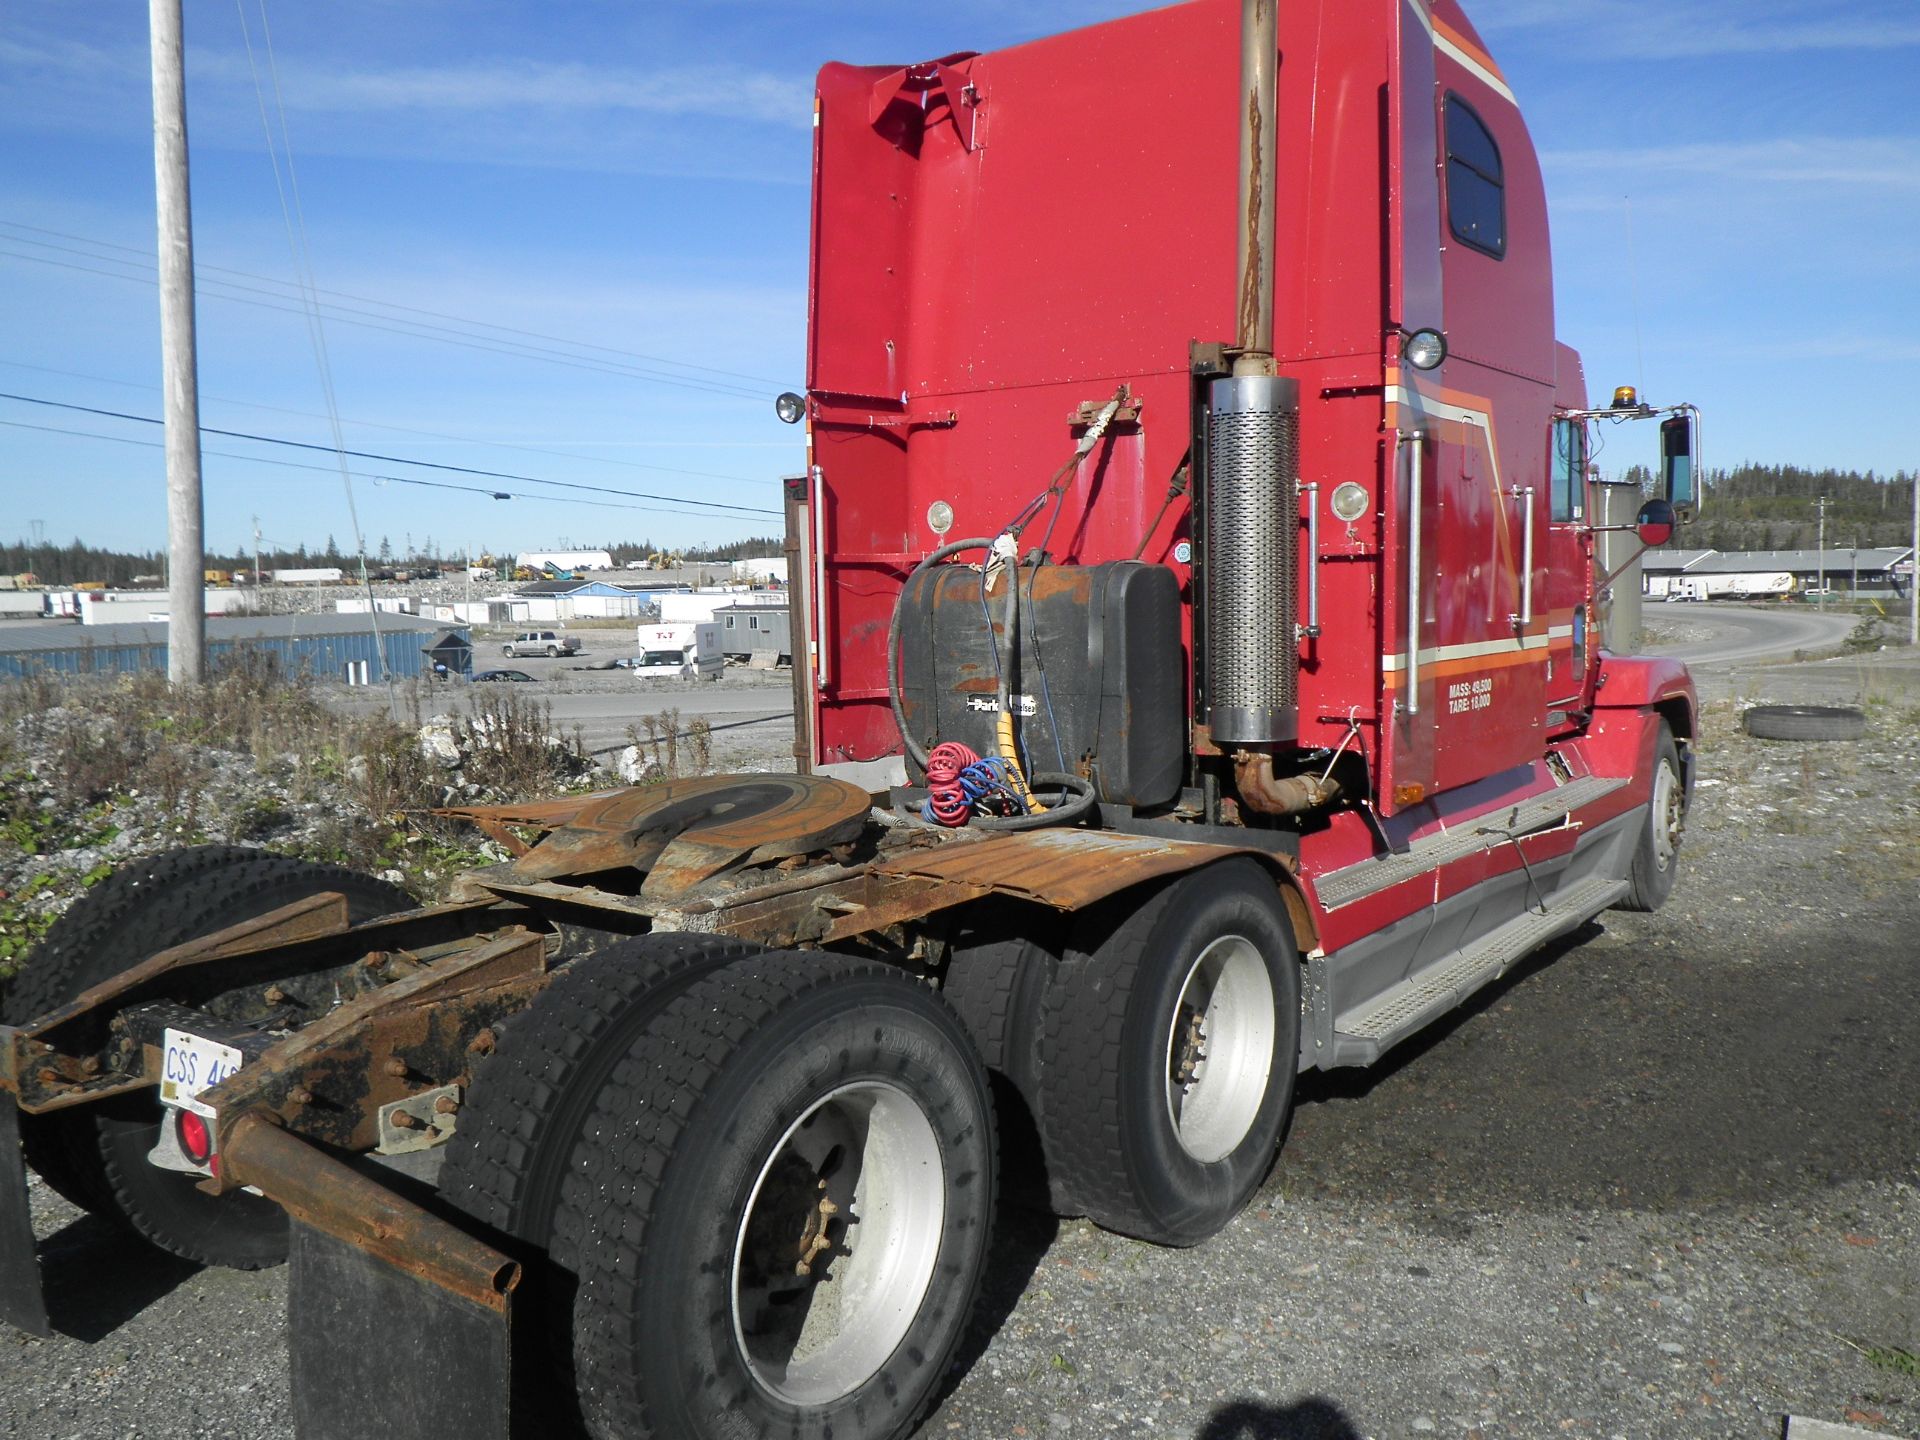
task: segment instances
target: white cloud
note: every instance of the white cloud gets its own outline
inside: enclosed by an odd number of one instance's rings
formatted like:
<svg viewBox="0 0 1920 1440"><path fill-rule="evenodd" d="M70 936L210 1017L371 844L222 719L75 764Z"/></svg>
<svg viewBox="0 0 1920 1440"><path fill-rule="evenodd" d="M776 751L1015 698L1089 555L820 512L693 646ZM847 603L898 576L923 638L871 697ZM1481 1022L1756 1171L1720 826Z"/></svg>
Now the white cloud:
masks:
<svg viewBox="0 0 1920 1440"><path fill-rule="evenodd" d="M1635 149L1556 150L1542 153L1542 165L1554 176L1585 177L1604 175L1633 179L1659 175L1705 177L1750 184L1856 188L1900 192L1920 190L1920 137L1841 138L1835 137L1792 137L1769 141L1689 144Z"/></svg>
<svg viewBox="0 0 1920 1440"><path fill-rule="evenodd" d="M354 72L306 67L282 70L282 81L290 107L325 113L420 110L500 112L524 107L545 111L621 111L673 117L693 116L778 123L805 129L811 122L811 77L786 77L736 66L712 65L641 71L539 61L485 61L455 66L417 66ZM250 83L244 62L223 55L218 68Z"/></svg>
<svg viewBox="0 0 1920 1440"><path fill-rule="evenodd" d="M1920 21L1907 6L1893 7L1851 6L1843 13L1809 16L1805 4L1749 3L1733 8L1722 3L1647 5L1614 0L1482 0L1474 6L1474 21L1489 40L1518 31L1561 31L1586 55L1605 58L1684 59L1743 54L1787 54L1811 51L1898 49L1920 47Z"/></svg>

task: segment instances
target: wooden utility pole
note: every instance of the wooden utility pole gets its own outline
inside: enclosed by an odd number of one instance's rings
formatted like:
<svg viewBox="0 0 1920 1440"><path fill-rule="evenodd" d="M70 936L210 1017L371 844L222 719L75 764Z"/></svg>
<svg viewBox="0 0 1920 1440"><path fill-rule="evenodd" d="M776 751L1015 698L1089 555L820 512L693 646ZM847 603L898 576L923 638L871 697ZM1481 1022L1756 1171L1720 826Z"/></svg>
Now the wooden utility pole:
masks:
<svg viewBox="0 0 1920 1440"><path fill-rule="evenodd" d="M197 381L194 286L184 74L182 0L149 0L164 404L168 508L169 596L168 679L173 684L200 684L205 678L203 503Z"/></svg>
<svg viewBox="0 0 1920 1440"><path fill-rule="evenodd" d="M1908 581L1910 605L1910 643L1920 647L1920 467L1913 472L1913 509Z"/></svg>

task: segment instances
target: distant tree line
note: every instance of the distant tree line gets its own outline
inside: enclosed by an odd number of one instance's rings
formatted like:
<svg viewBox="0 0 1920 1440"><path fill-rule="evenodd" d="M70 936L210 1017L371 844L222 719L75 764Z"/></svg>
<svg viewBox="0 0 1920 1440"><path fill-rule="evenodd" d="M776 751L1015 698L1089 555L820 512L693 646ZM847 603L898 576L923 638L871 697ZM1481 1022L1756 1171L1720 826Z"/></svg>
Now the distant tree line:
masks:
<svg viewBox="0 0 1920 1440"><path fill-rule="evenodd" d="M1727 551L1811 549L1819 542L1819 497L1826 496L1825 544L1829 550L1910 545L1915 474L1903 471L1885 477L1872 472L1746 463L1705 473L1705 495L1699 519L1680 533L1676 544ZM1655 477L1641 466L1627 473L1651 491Z"/></svg>

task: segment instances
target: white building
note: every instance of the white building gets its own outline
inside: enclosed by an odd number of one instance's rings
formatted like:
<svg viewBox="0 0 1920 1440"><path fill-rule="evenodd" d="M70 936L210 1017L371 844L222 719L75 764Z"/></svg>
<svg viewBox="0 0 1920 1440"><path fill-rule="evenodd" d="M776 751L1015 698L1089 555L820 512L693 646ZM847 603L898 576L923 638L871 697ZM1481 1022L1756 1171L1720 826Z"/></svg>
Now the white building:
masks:
<svg viewBox="0 0 1920 1440"><path fill-rule="evenodd" d="M755 557L732 561L732 576L737 581L752 583L776 582L785 586L788 578L788 563L785 557Z"/></svg>

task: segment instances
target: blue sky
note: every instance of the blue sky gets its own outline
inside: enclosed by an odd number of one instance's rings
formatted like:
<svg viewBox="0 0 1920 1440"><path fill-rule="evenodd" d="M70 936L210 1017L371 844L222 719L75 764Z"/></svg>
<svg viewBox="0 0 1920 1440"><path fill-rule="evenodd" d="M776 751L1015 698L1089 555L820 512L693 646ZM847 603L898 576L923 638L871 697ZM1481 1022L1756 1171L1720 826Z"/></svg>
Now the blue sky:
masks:
<svg viewBox="0 0 1920 1440"><path fill-rule="evenodd" d="M772 418L770 397L802 380L811 78L825 59L898 62L996 47L1138 7L1081 0L1049 7L971 0L935 7L808 0L776 6L728 0L592 0L562 5L486 0L339 0L324 6L267 4L274 63L269 71L260 0L186 0L204 424L325 446L331 437L246 43L250 38L270 118L285 116L339 414L349 448L529 477L512 481L354 460L354 498L367 543L504 550L649 537L672 545L776 532L778 516L703 510L686 502L777 509L777 478L800 465L797 433ZM1639 381L1655 401L1693 399L1705 409L1708 464L1747 459L1894 471L1920 464L1898 374L1919 356L1911 318L1920 299L1920 122L1904 99L1920 48L1920 13L1910 0L1604 3L1600 0L1483 0L1470 11L1526 110L1545 166L1555 235L1560 334L1585 353L1592 389ZM139 415L160 413L145 6L134 0L0 0L0 391ZM0 532L150 550L165 545L164 480L157 426L0 400ZM329 455L210 436L205 464L209 546L240 548L258 525L268 544L348 544L353 528L337 463ZM377 473L479 487L487 495L363 478ZM555 490L535 478L662 496Z"/></svg>

